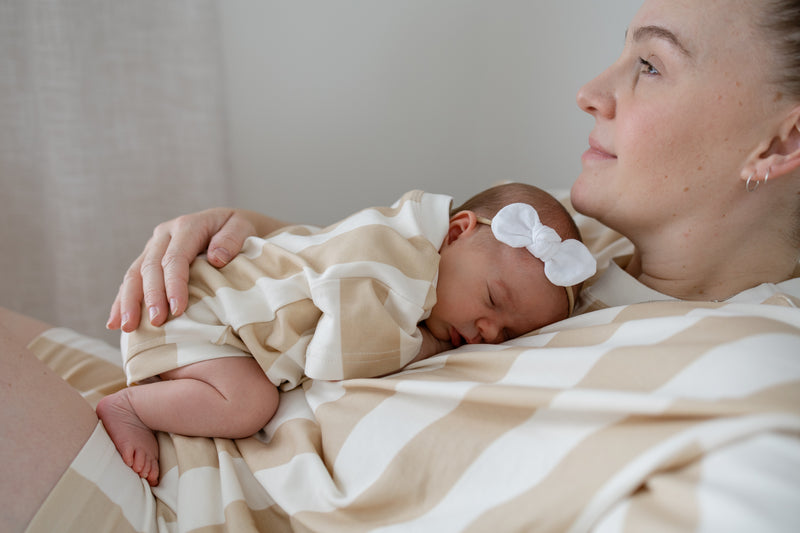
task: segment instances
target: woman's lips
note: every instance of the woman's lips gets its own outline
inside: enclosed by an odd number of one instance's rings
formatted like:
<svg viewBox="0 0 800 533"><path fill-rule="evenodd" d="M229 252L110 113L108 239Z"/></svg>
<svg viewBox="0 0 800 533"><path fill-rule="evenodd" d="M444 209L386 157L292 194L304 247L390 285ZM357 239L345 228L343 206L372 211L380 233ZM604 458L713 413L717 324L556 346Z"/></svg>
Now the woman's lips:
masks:
<svg viewBox="0 0 800 533"><path fill-rule="evenodd" d="M616 156L612 154L598 143L594 140L590 138L589 143L590 147L582 156L582 160L611 160L616 159Z"/></svg>

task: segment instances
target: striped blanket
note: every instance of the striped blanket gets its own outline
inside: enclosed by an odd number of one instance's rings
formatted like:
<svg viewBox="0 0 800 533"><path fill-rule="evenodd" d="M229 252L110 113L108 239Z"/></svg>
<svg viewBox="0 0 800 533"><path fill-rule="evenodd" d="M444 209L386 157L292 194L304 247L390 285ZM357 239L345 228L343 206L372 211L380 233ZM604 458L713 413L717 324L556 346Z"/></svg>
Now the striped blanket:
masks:
<svg viewBox="0 0 800 533"><path fill-rule="evenodd" d="M785 305L661 302L612 307L572 318L501 346L465 346L418 363L388 377L327 382L311 381L283 395L279 412L259 434L237 441L160 434L162 480L156 489L151 528L162 531L267 531L380 532L513 531L561 532L720 531L800 531L800 311L787 300ZM91 401L109 389L84 379L79 385ZM69 344L62 330L52 330L39 344Z"/></svg>

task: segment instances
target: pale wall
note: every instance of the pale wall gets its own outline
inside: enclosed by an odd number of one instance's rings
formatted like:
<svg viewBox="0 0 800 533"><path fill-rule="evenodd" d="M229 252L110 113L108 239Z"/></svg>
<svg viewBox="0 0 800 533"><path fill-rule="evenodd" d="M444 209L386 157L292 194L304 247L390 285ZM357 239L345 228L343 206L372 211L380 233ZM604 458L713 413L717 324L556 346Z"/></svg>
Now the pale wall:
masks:
<svg viewBox="0 0 800 533"><path fill-rule="evenodd" d="M407 189L418 188L455 195L457 202L500 179L526 180L552 188L568 188L580 169L580 155L585 149L592 122L574 103L578 88L616 58L622 48L625 30L640 0L570 0L566 1L456 0L228 0L220 2L230 149L236 204L296 221L324 224L366 205L388 203Z"/></svg>

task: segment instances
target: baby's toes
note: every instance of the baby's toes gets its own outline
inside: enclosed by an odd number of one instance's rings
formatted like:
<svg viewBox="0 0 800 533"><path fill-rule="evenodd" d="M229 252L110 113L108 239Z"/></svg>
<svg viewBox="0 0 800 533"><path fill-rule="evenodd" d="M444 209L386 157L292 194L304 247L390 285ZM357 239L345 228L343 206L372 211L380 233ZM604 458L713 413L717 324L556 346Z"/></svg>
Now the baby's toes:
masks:
<svg viewBox="0 0 800 533"><path fill-rule="evenodd" d="M131 465L130 465L133 470L142 477L145 478L149 472L150 466L149 458L145 452L141 449L135 449L133 455L133 461Z"/></svg>
<svg viewBox="0 0 800 533"><path fill-rule="evenodd" d="M131 448L124 448L123 450L119 450L119 446L118 449L119 451L124 463L129 467L135 470L134 466L135 460L135 451Z"/></svg>
<svg viewBox="0 0 800 533"><path fill-rule="evenodd" d="M157 458L151 461L149 472L145 478L151 486L157 486L159 481L159 467Z"/></svg>

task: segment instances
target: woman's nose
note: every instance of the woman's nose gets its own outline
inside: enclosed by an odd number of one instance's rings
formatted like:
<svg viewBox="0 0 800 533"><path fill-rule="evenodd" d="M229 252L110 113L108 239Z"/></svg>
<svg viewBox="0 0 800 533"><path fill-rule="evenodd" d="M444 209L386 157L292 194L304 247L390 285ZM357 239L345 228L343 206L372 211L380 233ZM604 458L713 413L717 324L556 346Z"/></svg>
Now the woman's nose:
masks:
<svg viewBox="0 0 800 533"><path fill-rule="evenodd" d="M613 118L615 111L615 97L610 78L611 78L613 66L602 73L582 86L579 90L576 97L576 101L580 109L595 117Z"/></svg>

